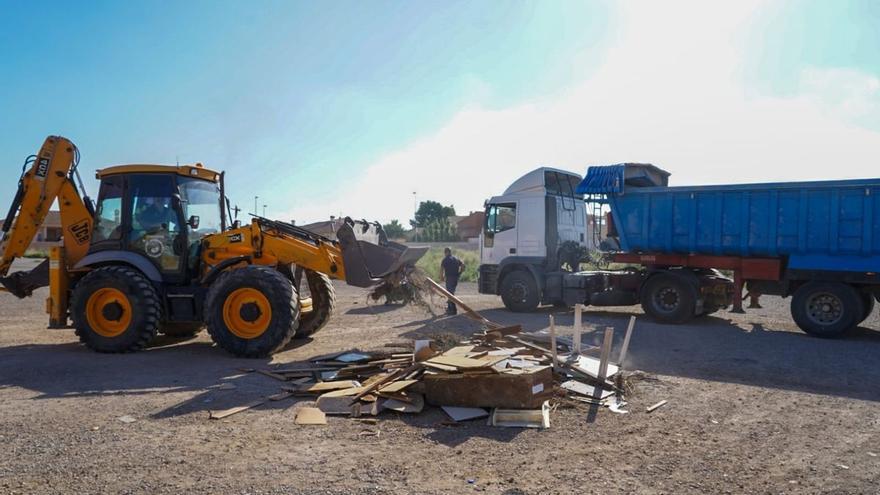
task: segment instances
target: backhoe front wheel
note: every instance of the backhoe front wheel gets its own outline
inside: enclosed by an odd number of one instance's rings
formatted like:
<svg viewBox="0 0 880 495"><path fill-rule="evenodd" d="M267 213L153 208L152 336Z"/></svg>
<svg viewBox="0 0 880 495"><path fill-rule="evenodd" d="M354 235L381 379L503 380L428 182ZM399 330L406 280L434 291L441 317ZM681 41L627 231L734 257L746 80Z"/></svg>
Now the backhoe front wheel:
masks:
<svg viewBox="0 0 880 495"><path fill-rule="evenodd" d="M299 328L296 330L295 338L306 338L314 334L326 325L335 307L336 301L335 289L331 281L328 276L311 270L306 270L305 275L311 296L312 306L312 310L301 315Z"/></svg>
<svg viewBox="0 0 880 495"><path fill-rule="evenodd" d="M223 272L209 289L206 300L205 311L208 331L215 343L236 356L254 358L268 356L284 347L295 334L299 321L299 302L297 293L290 281L282 274L273 268L260 266L249 266Z"/></svg>
<svg viewBox="0 0 880 495"><path fill-rule="evenodd" d="M92 270L77 283L73 291L71 305L71 312L77 336L87 346L96 351L112 353L137 351L143 348L156 336L162 311L160 300L155 288L138 270L125 266L107 266Z"/></svg>

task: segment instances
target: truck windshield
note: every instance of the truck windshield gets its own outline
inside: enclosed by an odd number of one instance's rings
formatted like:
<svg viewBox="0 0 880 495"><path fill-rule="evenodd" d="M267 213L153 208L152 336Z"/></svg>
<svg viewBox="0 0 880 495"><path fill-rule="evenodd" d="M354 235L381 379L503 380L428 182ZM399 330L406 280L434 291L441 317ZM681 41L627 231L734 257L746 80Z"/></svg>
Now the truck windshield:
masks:
<svg viewBox="0 0 880 495"><path fill-rule="evenodd" d="M221 232L221 205L219 185L209 181L190 178L179 178L179 185L184 212L184 219L187 220L194 216L198 217L198 225L196 229L189 230L201 236Z"/></svg>

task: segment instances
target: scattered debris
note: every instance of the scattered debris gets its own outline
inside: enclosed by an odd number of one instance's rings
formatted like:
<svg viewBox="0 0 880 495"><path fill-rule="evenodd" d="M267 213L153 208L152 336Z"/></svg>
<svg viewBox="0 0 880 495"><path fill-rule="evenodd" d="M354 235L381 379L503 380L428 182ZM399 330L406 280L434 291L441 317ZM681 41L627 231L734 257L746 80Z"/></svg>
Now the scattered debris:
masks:
<svg viewBox="0 0 880 495"><path fill-rule="evenodd" d="M133 417L129 415L124 415L117 418L120 421L127 424L133 423L137 421L136 418Z"/></svg>
<svg viewBox="0 0 880 495"><path fill-rule="evenodd" d="M464 407L442 406L442 409L453 421L458 422L470 420L489 416L489 412L482 408Z"/></svg>
<svg viewBox="0 0 880 495"><path fill-rule="evenodd" d="M296 410L295 423L301 425L326 425L327 423L325 413L316 407L302 407Z"/></svg>
<svg viewBox="0 0 880 495"><path fill-rule="evenodd" d="M534 428L538 428L545 429L550 427L550 421L549 417L550 409L549 402L545 402L540 409L534 410L524 410L504 409L496 408L490 417L488 424L492 426Z"/></svg>
<svg viewBox="0 0 880 495"><path fill-rule="evenodd" d="M627 402L624 401L616 397L615 397L609 402L608 407L609 411L619 414L629 414L629 410L622 409L627 406Z"/></svg>
<svg viewBox="0 0 880 495"><path fill-rule="evenodd" d="M668 403L668 401L666 400L662 400L657 403L647 407L646 410L647 413L650 413L661 407L662 407Z"/></svg>
<svg viewBox="0 0 880 495"><path fill-rule="evenodd" d="M264 399L258 399L248 403L244 405L235 407L221 411L211 411L209 417L211 419L221 419L255 407L259 406L263 404L268 400Z"/></svg>
<svg viewBox="0 0 880 495"><path fill-rule="evenodd" d="M619 365L609 362L613 330L606 328L603 347L586 349L600 352L600 357L586 356L576 351L576 345L561 344L551 315L550 350L536 343L543 341L534 334L524 334L520 325L504 326L488 320L431 280L425 277L421 286L450 300L461 308L464 315L483 324L484 331L465 342L455 337L392 344L379 351L346 350L312 358L309 362L257 370L260 374L286 383L280 393L229 410L212 412L210 418L219 419L262 404L269 400L280 400L292 397L311 397L316 406L297 409L296 424L326 424L326 415L351 417L376 416L385 410L408 414L420 413L426 404L441 407L454 423L489 416L489 425L514 427L549 428L549 414L558 406L557 398L564 396L570 400L565 407L573 407L578 403L607 407L617 413L626 413ZM632 319L627 332L627 342L635 324ZM621 359L627 354L625 347L621 352Z"/></svg>

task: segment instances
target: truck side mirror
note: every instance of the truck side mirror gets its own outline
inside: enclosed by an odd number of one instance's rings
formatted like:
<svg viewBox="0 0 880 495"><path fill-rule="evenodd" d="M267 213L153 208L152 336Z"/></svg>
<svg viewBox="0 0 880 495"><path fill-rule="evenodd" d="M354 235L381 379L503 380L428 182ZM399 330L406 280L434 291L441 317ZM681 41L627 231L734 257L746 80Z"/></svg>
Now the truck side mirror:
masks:
<svg viewBox="0 0 880 495"><path fill-rule="evenodd" d="M187 225L193 230L197 230L199 226L200 222L200 217L196 215L191 215L187 221Z"/></svg>

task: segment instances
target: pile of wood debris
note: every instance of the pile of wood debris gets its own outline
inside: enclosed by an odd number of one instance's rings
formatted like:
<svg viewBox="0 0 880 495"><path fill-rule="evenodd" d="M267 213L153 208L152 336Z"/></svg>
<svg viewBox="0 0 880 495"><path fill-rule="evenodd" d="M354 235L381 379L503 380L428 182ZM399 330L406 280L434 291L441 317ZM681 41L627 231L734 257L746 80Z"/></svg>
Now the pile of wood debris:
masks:
<svg viewBox="0 0 880 495"><path fill-rule="evenodd" d="M211 417L219 419L269 400L279 400L296 397L314 398L314 406L297 408L296 421L301 424L326 424L326 415L355 417L376 416L385 411L404 413L420 413L427 404L441 407L453 422L487 417L490 425L547 428L553 403L565 397L578 402L617 407L621 404L622 395L613 382L619 368L607 361L574 353L565 345L558 345L566 352L556 353L536 343L517 326L489 328L475 338L439 353L429 341L395 344L398 348L409 347L409 352L364 352L352 350L311 358L307 364L252 370L283 382L280 393L238 408L212 412Z"/></svg>
<svg viewBox="0 0 880 495"><path fill-rule="evenodd" d="M440 407L454 422L487 417L490 425L503 426L548 428L552 399L567 398L624 413L623 391L613 381L620 367L609 362L614 329L606 328L599 359L582 355L580 342L582 305L576 306L574 334L571 345L557 342L554 319L550 316L549 348L539 345L542 339L533 334L523 334L519 325L506 327L486 319L431 279L424 277L419 284L455 303L466 316L482 324L485 330L471 340L441 352L427 339L397 346L409 352L363 352L351 350L313 358L305 365L254 371L287 383L280 393L239 407L211 413L211 418L220 419L266 402L304 396L314 398L314 406L297 408L297 424L326 424L326 415L358 417L379 415L383 411L419 414L427 404ZM623 363L635 321L634 316L630 321L618 361Z"/></svg>

